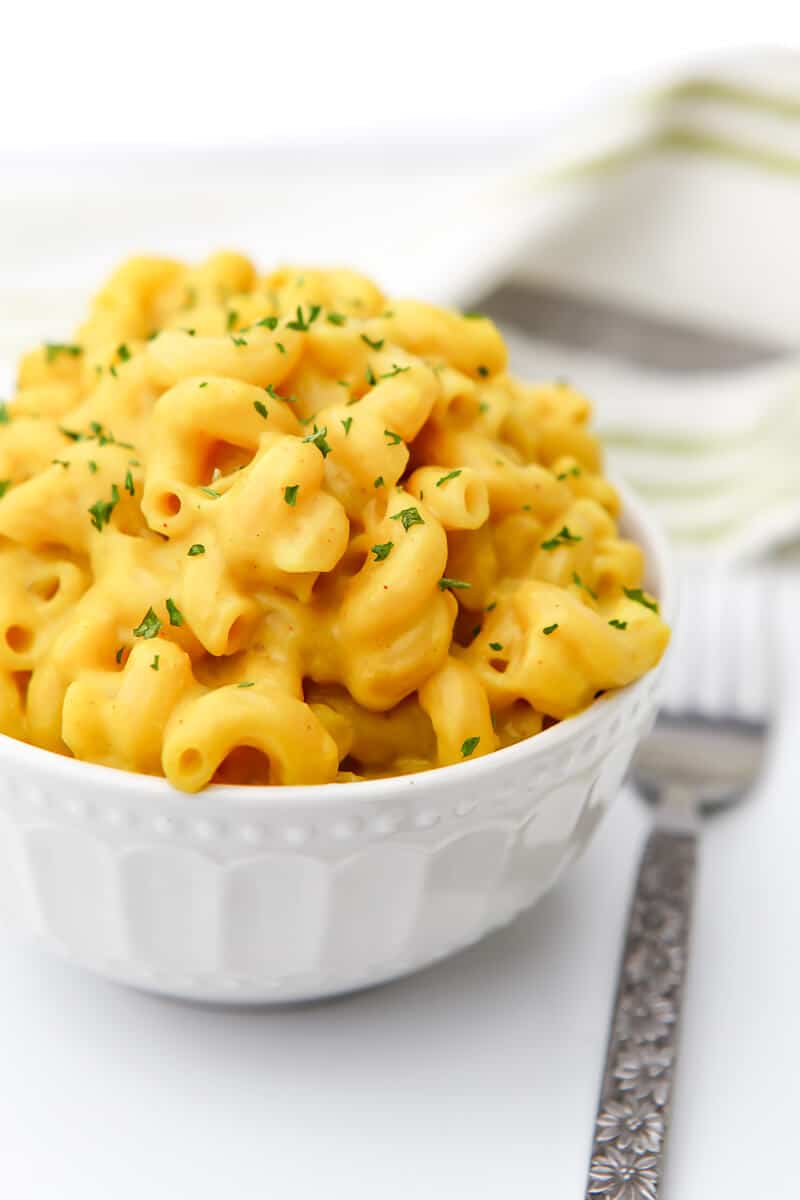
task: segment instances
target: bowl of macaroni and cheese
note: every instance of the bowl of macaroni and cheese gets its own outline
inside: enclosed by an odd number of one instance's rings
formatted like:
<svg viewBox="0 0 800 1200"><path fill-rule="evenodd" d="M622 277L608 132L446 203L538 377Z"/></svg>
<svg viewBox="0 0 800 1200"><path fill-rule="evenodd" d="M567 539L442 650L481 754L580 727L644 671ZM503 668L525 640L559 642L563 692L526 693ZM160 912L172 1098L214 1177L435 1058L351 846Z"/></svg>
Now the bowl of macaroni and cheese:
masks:
<svg viewBox="0 0 800 1200"><path fill-rule="evenodd" d="M605 478L586 399L567 382L523 383L508 373L504 341L490 319L386 297L373 283L352 271L280 269L262 277L243 256L222 252L196 267L155 257L132 259L111 275L72 341L47 343L22 358L15 397L0 409L0 896L10 922L86 967L121 981L176 996L247 1003L306 999L365 986L420 968L474 941L533 903L589 841L655 711L671 603L663 542L633 496Z"/></svg>

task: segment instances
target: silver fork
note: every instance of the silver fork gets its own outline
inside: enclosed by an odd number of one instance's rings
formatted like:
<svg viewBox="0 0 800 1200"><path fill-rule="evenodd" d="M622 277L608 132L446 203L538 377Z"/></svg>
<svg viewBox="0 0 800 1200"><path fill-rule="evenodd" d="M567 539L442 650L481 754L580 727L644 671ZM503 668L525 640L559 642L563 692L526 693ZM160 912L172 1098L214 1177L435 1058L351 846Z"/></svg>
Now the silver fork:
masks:
<svg viewBox="0 0 800 1200"><path fill-rule="evenodd" d="M760 774L768 741L773 685L764 614L770 611L763 577L690 576L684 585L680 629L672 650L663 711L635 759L632 780L640 795L655 806L654 828L647 839L630 908L593 1141L586 1200L657 1200L661 1192L665 1147L674 1081L687 965L700 819L747 797Z"/></svg>

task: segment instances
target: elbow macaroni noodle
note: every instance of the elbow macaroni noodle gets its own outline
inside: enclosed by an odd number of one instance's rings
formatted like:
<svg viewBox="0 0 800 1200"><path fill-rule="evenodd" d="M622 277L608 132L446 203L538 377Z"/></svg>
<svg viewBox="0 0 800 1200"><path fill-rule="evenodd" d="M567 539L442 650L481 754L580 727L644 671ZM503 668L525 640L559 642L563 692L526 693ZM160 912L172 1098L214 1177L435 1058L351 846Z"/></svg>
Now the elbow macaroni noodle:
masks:
<svg viewBox="0 0 800 1200"><path fill-rule="evenodd" d="M565 383L526 385L506 374L506 348L492 321L407 301L388 302L371 282L349 271L278 271L260 278L245 257L224 252L193 268L169 260L137 258L120 267L99 294L73 345L45 345L23 358L15 400L0 409L0 731L50 750L133 771L160 774L188 792L214 782L312 784L396 774L464 761L524 739L586 707L599 692L629 684L657 662L669 637L654 601L641 591L642 553L617 533L618 496L603 476L585 399Z"/></svg>

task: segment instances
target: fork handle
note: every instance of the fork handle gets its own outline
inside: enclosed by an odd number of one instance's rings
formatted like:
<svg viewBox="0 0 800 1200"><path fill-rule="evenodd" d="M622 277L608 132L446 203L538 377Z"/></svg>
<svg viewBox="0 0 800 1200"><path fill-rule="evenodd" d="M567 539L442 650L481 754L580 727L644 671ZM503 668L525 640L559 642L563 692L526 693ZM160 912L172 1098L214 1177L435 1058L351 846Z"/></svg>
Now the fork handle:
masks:
<svg viewBox="0 0 800 1200"><path fill-rule="evenodd" d="M697 853L697 838L693 831L656 828L649 836L644 849L629 914L594 1135L586 1198L615 1196L657 1200L663 1175L665 1141L669 1121L686 973Z"/></svg>

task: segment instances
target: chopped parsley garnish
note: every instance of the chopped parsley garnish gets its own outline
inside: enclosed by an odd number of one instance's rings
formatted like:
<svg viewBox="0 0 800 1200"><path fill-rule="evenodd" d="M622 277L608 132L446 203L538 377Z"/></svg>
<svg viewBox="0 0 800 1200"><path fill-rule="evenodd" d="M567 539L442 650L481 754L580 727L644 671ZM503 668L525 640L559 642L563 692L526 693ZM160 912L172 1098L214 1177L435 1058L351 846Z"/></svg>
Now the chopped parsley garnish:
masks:
<svg viewBox="0 0 800 1200"><path fill-rule="evenodd" d="M207 381L203 381L198 385L200 389L205 388L209 385Z"/></svg>
<svg viewBox="0 0 800 1200"><path fill-rule="evenodd" d="M554 537L541 543L541 548L547 551L553 550L562 545L579 542L583 540L582 536L572 534L565 524L561 529Z"/></svg>
<svg viewBox="0 0 800 1200"><path fill-rule="evenodd" d="M172 598L166 598L166 607L169 617L170 626L179 627L184 624L184 617Z"/></svg>
<svg viewBox="0 0 800 1200"><path fill-rule="evenodd" d="M93 474L97 472L98 468L96 461L90 459L87 464L89 471Z"/></svg>
<svg viewBox="0 0 800 1200"><path fill-rule="evenodd" d="M594 599L598 599L597 593L585 583L581 579L577 572L573 571L572 576L572 581L575 585L584 590Z"/></svg>
<svg viewBox="0 0 800 1200"><path fill-rule="evenodd" d="M69 468L70 462L65 460L57 459L50 460L53 465L59 465L65 468Z"/></svg>
<svg viewBox="0 0 800 1200"><path fill-rule="evenodd" d="M186 327L181 330L191 337L196 337L196 328L191 328Z"/></svg>
<svg viewBox="0 0 800 1200"><path fill-rule="evenodd" d="M254 681L243 681L235 685L239 688L249 688L254 686Z"/></svg>
<svg viewBox="0 0 800 1200"><path fill-rule="evenodd" d="M242 336L237 336L231 333L231 339L234 345L238 347L246 347L248 344L247 339Z"/></svg>
<svg viewBox="0 0 800 1200"><path fill-rule="evenodd" d="M408 531L412 526L425 523L418 511L417 507L410 507L400 511L389 518L395 520L400 520L403 526L404 530Z"/></svg>
<svg viewBox="0 0 800 1200"><path fill-rule="evenodd" d="M438 582L439 589L443 591L449 589L464 589L472 587L470 583L446 577L442 577Z"/></svg>
<svg viewBox="0 0 800 1200"><path fill-rule="evenodd" d="M496 652L503 651L503 644L496 642L489 643L489 648Z"/></svg>
<svg viewBox="0 0 800 1200"><path fill-rule="evenodd" d="M392 369L388 372L381 374L380 379L390 379L400 374L411 370L410 366L402 367L396 364L393 364Z"/></svg>
<svg viewBox="0 0 800 1200"><path fill-rule="evenodd" d="M200 491L211 498L215 499L220 498L221 494L217 491L209 487L204 486L200 487Z"/></svg>
<svg viewBox="0 0 800 1200"><path fill-rule="evenodd" d="M118 358L122 362L126 362L130 360L132 356L129 347L124 342L118 346L117 351Z"/></svg>
<svg viewBox="0 0 800 1200"><path fill-rule="evenodd" d="M388 445L393 446L401 443L403 439L400 434L388 429L384 429L384 436L386 437Z"/></svg>
<svg viewBox="0 0 800 1200"><path fill-rule="evenodd" d="M375 478L372 486L376 489L385 486L385 482L382 475Z"/></svg>
<svg viewBox="0 0 800 1200"><path fill-rule="evenodd" d="M496 607L498 601L493 601L485 608L484 612L489 612L493 611Z"/></svg>
<svg viewBox="0 0 800 1200"><path fill-rule="evenodd" d="M484 365L479 365L477 368L477 372L480 377L484 378L488 377L489 373L489 369Z"/></svg>
<svg viewBox="0 0 800 1200"><path fill-rule="evenodd" d="M618 619L613 619L608 622L610 626L620 630L625 630L629 622Z"/></svg>
<svg viewBox="0 0 800 1200"><path fill-rule="evenodd" d="M284 487L284 500L287 505L292 506L296 506L297 496L299 484L289 485Z"/></svg>
<svg viewBox="0 0 800 1200"><path fill-rule="evenodd" d="M192 557L201 555L205 553L205 545L198 543L196 543L189 547L188 556Z"/></svg>
<svg viewBox="0 0 800 1200"><path fill-rule="evenodd" d="M659 609L657 602L648 598L641 588L631 589L623 587L623 591L626 597L632 601L640 604L654 613L658 613Z"/></svg>
<svg viewBox="0 0 800 1200"><path fill-rule="evenodd" d="M264 327L272 331L277 327L278 319L276 316L267 316L256 322L256 326Z"/></svg>
<svg viewBox="0 0 800 1200"><path fill-rule="evenodd" d="M345 388L349 388L350 384L348 380L340 379L336 381L338 386Z"/></svg>
<svg viewBox="0 0 800 1200"><path fill-rule="evenodd" d="M117 650L115 656L115 660L117 664L120 664L125 650L125 646L120 646Z"/></svg>
<svg viewBox="0 0 800 1200"><path fill-rule="evenodd" d="M436 481L435 486L438 488L442 486L451 479L458 477L461 473L461 469L455 469L446 474Z"/></svg>
<svg viewBox="0 0 800 1200"><path fill-rule="evenodd" d="M304 317L302 306L298 305L296 309L296 317L294 320L287 322L287 327L300 332L307 332L312 324L318 317L322 307L318 305L310 305L308 317Z"/></svg>
<svg viewBox="0 0 800 1200"><path fill-rule="evenodd" d="M371 340L367 334L362 333L360 336L362 341L372 349L379 352L383 347L385 339Z"/></svg>
<svg viewBox="0 0 800 1200"><path fill-rule="evenodd" d="M11 416L8 411L7 405L4 401L0 403L0 424L7 424L11 421Z"/></svg>
<svg viewBox="0 0 800 1200"><path fill-rule="evenodd" d="M263 418L268 420L269 412L266 406L259 400L255 400L253 403L256 412Z"/></svg>
<svg viewBox="0 0 800 1200"><path fill-rule="evenodd" d="M345 315L337 312L329 312L326 316L326 320L331 324L337 326L341 326L345 324L347 319Z"/></svg>
<svg viewBox="0 0 800 1200"><path fill-rule="evenodd" d="M489 413L490 405L486 402L481 402L479 405L479 411L483 414Z"/></svg>
<svg viewBox="0 0 800 1200"><path fill-rule="evenodd" d="M480 736L473 736L464 740L461 747L461 753L462 757L467 757L471 755L480 743Z"/></svg>
<svg viewBox="0 0 800 1200"><path fill-rule="evenodd" d="M150 668L155 671L159 671L159 665L160 655L156 654L151 664L150 663Z"/></svg>
<svg viewBox="0 0 800 1200"><path fill-rule="evenodd" d="M162 627L162 623L152 608L150 607L140 623L133 631L134 636L142 638L146 640L154 638L158 635Z"/></svg>
<svg viewBox="0 0 800 1200"><path fill-rule="evenodd" d="M79 357L83 352L83 348L77 344L57 343L45 343L46 361L49 364L53 363L59 355L66 355L72 357Z"/></svg>
<svg viewBox="0 0 800 1200"><path fill-rule="evenodd" d="M374 560L376 562L385 560L389 555L395 544L391 541L385 542L387 543L372 545L371 550L375 557Z"/></svg>
<svg viewBox="0 0 800 1200"><path fill-rule="evenodd" d="M344 429L346 437L349 434L352 423L353 417L348 417L341 420L341 424Z"/></svg>
<svg viewBox="0 0 800 1200"><path fill-rule="evenodd" d="M98 532L102 532L103 526L109 524L112 513L119 501L119 491L116 484L112 484L111 491L111 501L105 501L99 500L87 510L91 516L91 524L96 528Z"/></svg>
<svg viewBox="0 0 800 1200"><path fill-rule="evenodd" d="M481 319L483 320L488 319L485 315L479 312L471 311L463 312L462 316L466 319Z"/></svg>
<svg viewBox="0 0 800 1200"><path fill-rule="evenodd" d="M556 478L560 481L566 480L569 476L578 477L581 475L581 468L576 465L558 474Z"/></svg>
<svg viewBox="0 0 800 1200"><path fill-rule="evenodd" d="M117 379L118 375L117 369L115 365L110 365L109 369L111 376Z"/></svg>
<svg viewBox="0 0 800 1200"><path fill-rule="evenodd" d="M11 485L12 480L8 479L0 480L0 498L4 497L8 489Z"/></svg>
<svg viewBox="0 0 800 1200"><path fill-rule="evenodd" d="M271 382L264 389L271 398L277 401L282 399L275 390L274 386Z"/></svg>
<svg viewBox="0 0 800 1200"><path fill-rule="evenodd" d="M558 623L555 623L543 628L542 633L547 636L551 635L559 627Z"/></svg>
<svg viewBox="0 0 800 1200"><path fill-rule="evenodd" d="M315 423L313 429L313 433L302 439L302 443L307 443L314 444L320 451L325 459L332 449L326 439L327 435L327 425L318 429Z"/></svg>
<svg viewBox="0 0 800 1200"><path fill-rule="evenodd" d="M365 372L366 378L368 383L371 387L376 385L377 381L376 377L372 368L370 365L368 365Z"/></svg>
<svg viewBox="0 0 800 1200"><path fill-rule="evenodd" d="M237 311L232 309L228 311L226 319L226 331L230 332L236 324L239 315Z"/></svg>
<svg viewBox="0 0 800 1200"><path fill-rule="evenodd" d="M470 633L470 644L476 639L482 630L482 626L479 624L474 626Z"/></svg>
<svg viewBox="0 0 800 1200"><path fill-rule="evenodd" d="M131 496L135 496L135 490L133 478L130 469L128 469L125 476L124 485L125 489Z"/></svg>
<svg viewBox="0 0 800 1200"><path fill-rule="evenodd" d="M276 341L275 345L281 354L285 355L287 353L284 345L281 341Z"/></svg>

